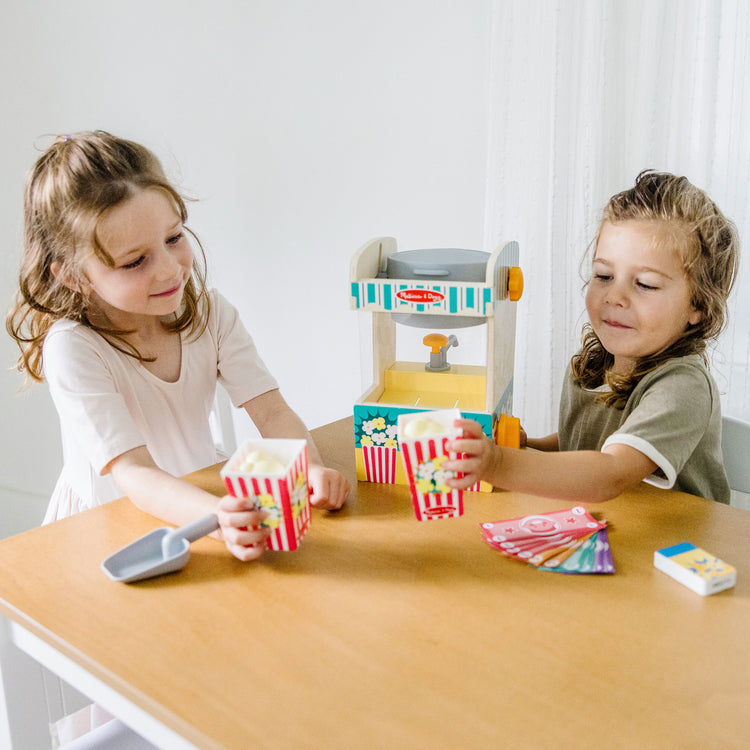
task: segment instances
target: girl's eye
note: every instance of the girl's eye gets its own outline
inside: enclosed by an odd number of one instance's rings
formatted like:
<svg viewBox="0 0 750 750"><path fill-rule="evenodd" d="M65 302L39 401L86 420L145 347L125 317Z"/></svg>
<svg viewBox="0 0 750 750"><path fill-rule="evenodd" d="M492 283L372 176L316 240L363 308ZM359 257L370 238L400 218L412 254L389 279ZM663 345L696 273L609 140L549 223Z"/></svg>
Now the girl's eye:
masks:
<svg viewBox="0 0 750 750"><path fill-rule="evenodd" d="M120 267L124 269L129 269L136 268L142 264L145 259L145 256L140 256L135 260L124 265Z"/></svg>
<svg viewBox="0 0 750 750"><path fill-rule="evenodd" d="M612 277L613 276L605 274L599 273L594 275L594 278L599 281L608 281L612 279Z"/></svg>
<svg viewBox="0 0 750 750"><path fill-rule="evenodd" d="M177 244L182 238L184 233L180 232L172 236L167 239L167 244L172 245Z"/></svg>
<svg viewBox="0 0 750 750"><path fill-rule="evenodd" d="M641 289L649 291L657 289L658 287L647 284L643 282L636 282L636 285Z"/></svg>

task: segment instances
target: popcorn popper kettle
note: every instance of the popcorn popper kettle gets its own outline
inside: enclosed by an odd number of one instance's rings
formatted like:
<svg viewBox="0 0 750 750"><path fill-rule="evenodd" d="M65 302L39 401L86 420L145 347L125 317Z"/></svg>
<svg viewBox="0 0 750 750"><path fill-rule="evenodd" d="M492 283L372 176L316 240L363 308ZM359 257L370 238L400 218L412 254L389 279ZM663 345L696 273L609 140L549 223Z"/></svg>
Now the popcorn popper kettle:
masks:
<svg viewBox="0 0 750 750"><path fill-rule="evenodd" d="M486 435L502 446L519 447L520 423L512 414L513 381L517 303L523 293L523 277L519 264L519 245L514 241L501 243L493 253L459 248L439 248L398 251L395 237L377 237L364 244L353 256L350 267L350 308L371 317L361 344L363 355L371 353L372 379L369 387L354 406L355 447L358 480L363 481L406 484L407 480L398 457L397 424L400 413L458 408L463 416L480 422ZM450 363L452 349L461 345L461 328L487 325L485 362L473 365ZM424 361L396 361L396 343L400 325L428 330L422 341L426 348ZM489 485L482 483L474 489L491 490Z"/></svg>

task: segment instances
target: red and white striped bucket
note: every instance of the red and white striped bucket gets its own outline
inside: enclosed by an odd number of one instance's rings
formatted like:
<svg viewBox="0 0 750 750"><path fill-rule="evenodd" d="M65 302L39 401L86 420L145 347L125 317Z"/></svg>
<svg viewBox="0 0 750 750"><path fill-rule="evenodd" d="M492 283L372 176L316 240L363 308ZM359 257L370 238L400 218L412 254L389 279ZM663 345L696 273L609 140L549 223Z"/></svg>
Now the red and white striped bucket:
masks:
<svg viewBox="0 0 750 750"><path fill-rule="evenodd" d="M454 460L458 454L447 450L446 443L457 436L457 432L453 427L453 423L460 414L457 410L443 410L413 415L399 415L399 441L403 463L408 480L415 513L418 520L427 520L460 517L463 513L463 491L447 487L443 482L454 473L442 470L442 463L448 459ZM404 436L404 427L411 418L426 418L431 418L444 424L445 432L441 434L411 438Z"/></svg>
<svg viewBox="0 0 750 750"><path fill-rule="evenodd" d="M228 493L235 497L255 498L256 506L269 514L262 524L271 530L266 543L269 549L279 551L292 551L297 549L302 538L309 528L311 518L309 496L307 443L303 440L268 439L264 440L247 441L234 453L221 472ZM238 470L253 451L261 451L279 460L285 466L283 474L251 474Z"/></svg>
<svg viewBox="0 0 750 750"><path fill-rule="evenodd" d="M376 446L362 446L367 481L371 482L391 484L395 483L396 479L396 472L398 449L392 447Z"/></svg>

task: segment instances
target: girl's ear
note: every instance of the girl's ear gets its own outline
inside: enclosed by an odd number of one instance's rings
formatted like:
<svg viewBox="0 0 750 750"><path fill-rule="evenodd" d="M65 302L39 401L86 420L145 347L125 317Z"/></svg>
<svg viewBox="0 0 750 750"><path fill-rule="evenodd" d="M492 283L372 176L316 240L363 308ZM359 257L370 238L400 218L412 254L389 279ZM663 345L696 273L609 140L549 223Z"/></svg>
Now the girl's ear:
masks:
<svg viewBox="0 0 750 750"><path fill-rule="evenodd" d="M694 326L701 322L703 316L702 312L692 307L692 311L689 315L688 321L689 325Z"/></svg>
<svg viewBox="0 0 750 750"><path fill-rule="evenodd" d="M72 291L83 294L86 292L86 285L81 283L70 271L64 264L59 261L53 261L50 266L50 270L55 278L66 287Z"/></svg>

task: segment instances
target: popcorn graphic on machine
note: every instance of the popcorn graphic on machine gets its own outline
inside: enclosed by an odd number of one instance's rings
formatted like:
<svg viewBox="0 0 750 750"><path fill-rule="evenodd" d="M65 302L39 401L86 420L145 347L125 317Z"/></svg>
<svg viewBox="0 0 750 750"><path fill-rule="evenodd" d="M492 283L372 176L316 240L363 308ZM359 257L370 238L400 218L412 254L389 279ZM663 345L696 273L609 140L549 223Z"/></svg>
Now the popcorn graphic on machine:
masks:
<svg viewBox="0 0 750 750"><path fill-rule="evenodd" d="M500 445L519 446L520 421L512 415L513 380L517 303L523 291L523 277L519 264L519 246L515 241L501 243L493 253L459 248L439 248L399 251L394 237L378 237L364 244L352 257L350 269L350 307L364 317L360 327L363 370L373 369L369 386L354 406L354 423L357 476L360 481L409 484L399 457L398 415L445 409L458 409L462 416L480 422L485 434ZM485 360L476 364L452 364L453 348L461 346L462 329L486 326ZM421 343L426 347L422 361L397 361L397 338L404 329L425 329ZM492 488L483 482L473 489L488 491Z"/></svg>

